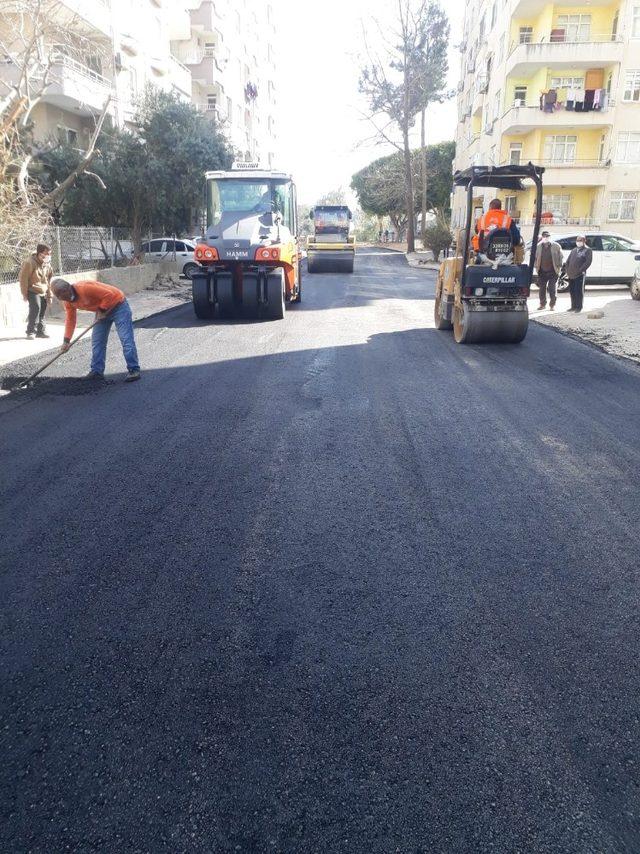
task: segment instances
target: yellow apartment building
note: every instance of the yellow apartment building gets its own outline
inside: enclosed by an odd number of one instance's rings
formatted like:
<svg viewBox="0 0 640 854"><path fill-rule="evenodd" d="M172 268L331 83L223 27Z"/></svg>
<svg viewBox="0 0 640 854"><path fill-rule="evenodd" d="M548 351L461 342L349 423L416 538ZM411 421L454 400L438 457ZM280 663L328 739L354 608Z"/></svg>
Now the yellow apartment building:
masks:
<svg viewBox="0 0 640 854"><path fill-rule="evenodd" d="M458 94L458 118L455 168L532 162L545 166L543 203L544 221L556 232L571 232L578 228L613 231L636 239L640 238L640 0L599 0L580 6L565 1L550 3L543 0L469 0L461 49L461 78ZM503 203L519 221L525 237L530 233L536 195L533 189L515 194L502 194ZM454 195L453 222L456 227L464 221L464 200ZM476 207L486 207L490 191L477 193Z"/></svg>

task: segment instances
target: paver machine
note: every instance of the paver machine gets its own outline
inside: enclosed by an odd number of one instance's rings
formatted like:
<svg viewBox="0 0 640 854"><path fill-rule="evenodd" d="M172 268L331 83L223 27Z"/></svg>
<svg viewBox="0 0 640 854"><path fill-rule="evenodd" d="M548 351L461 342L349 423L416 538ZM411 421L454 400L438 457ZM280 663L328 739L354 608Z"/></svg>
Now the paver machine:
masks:
<svg viewBox="0 0 640 854"><path fill-rule="evenodd" d="M318 205L309 214L314 223L314 234L307 237L307 268L309 273L335 272L352 273L354 269L355 253L355 238L351 233L351 226L352 214L348 206L336 205Z"/></svg>
<svg viewBox="0 0 640 854"><path fill-rule="evenodd" d="M544 168L530 164L498 167L474 166L454 174L454 189L463 188L467 194L466 225L457 233L456 256L443 261L438 274L434 312L436 329L453 330L456 343L504 342L520 343L526 335L528 326L528 299L534 271L535 251L531 252L529 263L524 264L524 246L516 245L511 230L499 228L478 235L476 247L472 249L472 233L475 229L473 202L475 191L480 188L492 188L513 193L527 189L525 182L532 182L536 190L536 206L533 231L532 246L537 246L542 208L542 176Z"/></svg>
<svg viewBox="0 0 640 854"><path fill-rule="evenodd" d="M300 302L302 293L301 260L297 239L296 187L288 174L259 168L248 164L240 164L229 171L215 171L206 173L207 219L206 235L196 244L195 257L201 268L192 278L192 292L195 315L201 319L212 319L216 313L223 318L238 317L272 319L284 319L286 302Z"/></svg>

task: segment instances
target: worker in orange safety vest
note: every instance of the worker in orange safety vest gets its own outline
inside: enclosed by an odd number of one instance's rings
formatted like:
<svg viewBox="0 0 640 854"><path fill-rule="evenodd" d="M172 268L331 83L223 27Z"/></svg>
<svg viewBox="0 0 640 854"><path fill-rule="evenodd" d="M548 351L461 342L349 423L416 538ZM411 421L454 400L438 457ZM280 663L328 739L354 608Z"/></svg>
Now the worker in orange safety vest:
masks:
<svg viewBox="0 0 640 854"><path fill-rule="evenodd" d="M496 198L489 203L489 209L476 221L476 233L472 239L472 246L475 252L480 252L480 233L488 234L495 229L502 229L509 230L511 234L514 246L519 245L521 241L520 231L512 218L507 212L502 210L502 205L501 200Z"/></svg>

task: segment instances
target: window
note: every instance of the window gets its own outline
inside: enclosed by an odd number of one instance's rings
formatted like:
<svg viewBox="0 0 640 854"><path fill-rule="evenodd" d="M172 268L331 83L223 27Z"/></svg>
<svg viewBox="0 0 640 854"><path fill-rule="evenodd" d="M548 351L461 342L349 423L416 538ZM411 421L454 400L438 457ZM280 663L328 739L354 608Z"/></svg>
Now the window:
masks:
<svg viewBox="0 0 640 854"><path fill-rule="evenodd" d="M550 80L550 88L556 89L567 88L571 89L575 88L579 89L584 88L585 78L583 77L574 77L552 77Z"/></svg>
<svg viewBox="0 0 640 854"><path fill-rule="evenodd" d="M633 38L640 38L640 5L635 5L632 9L632 23L631 34Z"/></svg>
<svg viewBox="0 0 640 854"><path fill-rule="evenodd" d="M499 39L498 56L498 65L503 61L504 55L504 49L505 37L503 33Z"/></svg>
<svg viewBox="0 0 640 854"><path fill-rule="evenodd" d="M616 152L616 161L626 163L640 163L640 132L633 132L627 131L618 133Z"/></svg>
<svg viewBox="0 0 640 854"><path fill-rule="evenodd" d="M557 21L557 28L564 31L564 41L569 42L586 42L590 40L591 15L576 14L574 15L559 15Z"/></svg>
<svg viewBox="0 0 640 854"><path fill-rule="evenodd" d="M514 87L514 106L526 106L527 90L527 86L520 85Z"/></svg>
<svg viewBox="0 0 640 854"><path fill-rule="evenodd" d="M480 22L479 31L479 39L482 40L484 36L485 28L485 18L484 13L483 15Z"/></svg>
<svg viewBox="0 0 640 854"><path fill-rule="evenodd" d="M533 27L529 26L519 27L519 44L531 44L533 37Z"/></svg>
<svg viewBox="0 0 640 854"><path fill-rule="evenodd" d="M73 147L77 147L78 131L72 128L57 126L57 137L59 142L64 145L68 145Z"/></svg>
<svg viewBox="0 0 640 854"><path fill-rule="evenodd" d="M505 197L505 211L512 216L516 213L517 197L518 196L513 195Z"/></svg>
<svg viewBox="0 0 640 854"><path fill-rule="evenodd" d="M163 251L163 241L159 240L153 240L148 245L148 250L145 250L150 252L159 253Z"/></svg>
<svg viewBox="0 0 640 854"><path fill-rule="evenodd" d="M554 220L559 222L568 219L570 214L571 200L570 194L555 194L551 195L543 194L543 212L549 212L553 214Z"/></svg>
<svg viewBox="0 0 640 854"><path fill-rule="evenodd" d="M602 250L609 252L625 252L629 250L629 246L625 245L616 237L608 235L606 236L602 235Z"/></svg>
<svg viewBox="0 0 640 854"><path fill-rule="evenodd" d="M522 149L522 143L510 143L509 154L509 165L521 165Z"/></svg>
<svg viewBox="0 0 640 854"><path fill-rule="evenodd" d="M573 135L555 135L545 137L544 152L544 159L552 163L574 163L576 158L577 136Z"/></svg>
<svg viewBox="0 0 640 854"><path fill-rule="evenodd" d="M599 154L598 159L600 163L604 163L605 157L604 158L605 146L605 142L606 138L604 134L601 137L599 147Z"/></svg>
<svg viewBox="0 0 640 854"><path fill-rule="evenodd" d="M566 238L562 238L557 241L562 249L565 251L569 251L576 247L576 237L568 237Z"/></svg>
<svg viewBox="0 0 640 854"><path fill-rule="evenodd" d="M494 2L491 13L491 22L490 26L492 29L495 25L496 21L496 14L497 12L496 3Z"/></svg>
<svg viewBox="0 0 640 854"><path fill-rule="evenodd" d="M178 252L183 252L187 251L184 243L180 241L175 241L175 251Z"/></svg>
<svg viewBox="0 0 640 854"><path fill-rule="evenodd" d="M609 220L614 221L635 222L637 199L637 192L623 191L611 192L609 207Z"/></svg>
<svg viewBox="0 0 640 854"><path fill-rule="evenodd" d="M630 102L640 102L640 69L635 70L631 70L626 73L623 94L623 101Z"/></svg>

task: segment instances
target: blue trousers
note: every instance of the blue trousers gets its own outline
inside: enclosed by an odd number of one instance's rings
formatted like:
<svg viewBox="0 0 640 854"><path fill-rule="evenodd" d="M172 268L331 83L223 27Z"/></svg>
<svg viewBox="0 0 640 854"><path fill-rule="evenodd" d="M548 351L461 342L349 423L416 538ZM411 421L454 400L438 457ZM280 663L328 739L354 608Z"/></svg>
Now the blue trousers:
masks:
<svg viewBox="0 0 640 854"><path fill-rule="evenodd" d="M92 352L91 371L103 374L105 369L106 352L108 339L112 324L115 324L122 347L127 367L129 371L139 370L138 356L135 343L131 309L126 299L109 313L108 317L96 324L92 331Z"/></svg>

